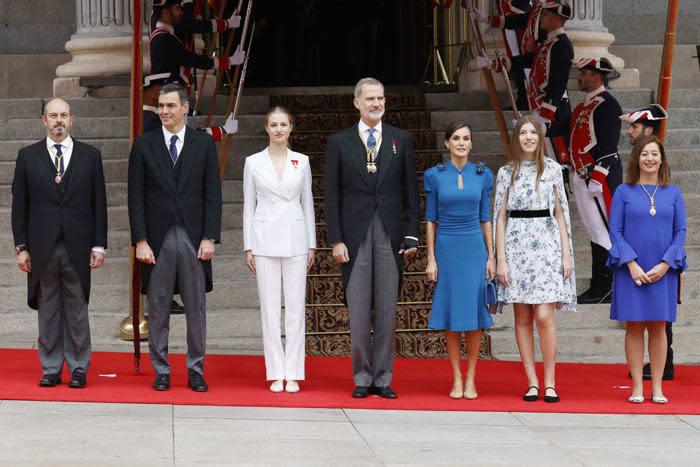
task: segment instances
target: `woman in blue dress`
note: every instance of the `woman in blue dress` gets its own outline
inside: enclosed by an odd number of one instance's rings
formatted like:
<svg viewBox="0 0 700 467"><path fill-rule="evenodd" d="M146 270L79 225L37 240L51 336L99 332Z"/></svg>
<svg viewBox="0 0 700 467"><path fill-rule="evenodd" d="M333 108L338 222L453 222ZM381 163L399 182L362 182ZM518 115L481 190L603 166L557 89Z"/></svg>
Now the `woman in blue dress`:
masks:
<svg viewBox="0 0 700 467"><path fill-rule="evenodd" d="M610 215L610 235L612 244L607 265L614 271L613 289L610 318L626 322L625 352L633 382L632 393L628 400L633 403L644 402L642 378L644 350L644 330L649 332L648 350L650 359L652 383L652 402L663 404L668 401L662 391L662 381L667 349L665 322L676 322L677 303L679 296L679 275L687 266L684 244L686 233L686 217L684 200L678 187L670 184L670 171L663 144L656 136L647 136L637 142L630 156L625 183L617 189L613 198Z"/></svg>
<svg viewBox="0 0 700 467"><path fill-rule="evenodd" d="M436 282L431 315L428 326L434 329L445 330L446 345L454 379L450 397L473 399L477 397L475 373L481 339L482 329L493 325L485 300L485 289L486 279L493 279L495 275L495 263L492 244L492 228L490 220L490 196L493 185L493 173L481 163L477 164L467 161L472 147L471 130L467 122L454 122L445 130L445 145L450 152L450 160L426 171L424 177L426 196L427 245L428 259L426 270L429 279ZM461 352L460 347L461 332L465 332L467 355L467 373L463 383L460 365Z"/></svg>

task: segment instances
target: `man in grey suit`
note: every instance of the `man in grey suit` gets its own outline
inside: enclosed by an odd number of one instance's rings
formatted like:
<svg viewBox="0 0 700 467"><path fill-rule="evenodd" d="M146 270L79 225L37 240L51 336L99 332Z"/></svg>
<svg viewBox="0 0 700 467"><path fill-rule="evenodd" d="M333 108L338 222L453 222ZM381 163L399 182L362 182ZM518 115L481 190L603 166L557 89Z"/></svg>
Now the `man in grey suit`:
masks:
<svg viewBox="0 0 700 467"><path fill-rule="evenodd" d="M149 344L151 360L156 373L153 389L161 391L170 389L170 366L168 360L168 343L170 311L173 293L180 293L184 303L187 326L187 352L188 386L195 392L209 391L203 376L206 339L206 304L205 293L213 289L211 261L215 249L214 244L220 240L222 199L218 161L213 139L207 133L185 127L185 117L189 109L187 93L182 85L170 82L159 89L158 112L162 127L135 138L129 159L128 202L132 244L136 245L136 259L142 262L142 292L147 294L149 317Z"/></svg>
<svg viewBox="0 0 700 467"><path fill-rule="evenodd" d="M19 269L28 274L28 305L38 311L38 351L43 373L39 386L54 387L60 382L64 361L72 375L69 387L82 388L86 386L91 353L90 330L88 316L88 303L90 291L90 271L102 266L107 245L107 217L106 194L101 154L93 147L71 138L70 131L74 119L68 103L61 99L53 99L46 104L42 118L47 130L46 138L19 151L16 163L12 188L12 226Z"/></svg>
<svg viewBox="0 0 700 467"><path fill-rule="evenodd" d="M342 264L342 277L350 319L353 375L356 386L352 393L352 397L365 398L371 393L386 398L397 398L390 385L393 374L396 309L402 274L403 258L417 252L420 218L419 197L413 144L409 133L381 122L385 109L384 87L377 79L365 78L356 83L353 102L360 114L360 123L329 137L325 165L325 202L328 244L332 246L335 261ZM373 337L370 329L372 322L372 308L374 308Z"/></svg>

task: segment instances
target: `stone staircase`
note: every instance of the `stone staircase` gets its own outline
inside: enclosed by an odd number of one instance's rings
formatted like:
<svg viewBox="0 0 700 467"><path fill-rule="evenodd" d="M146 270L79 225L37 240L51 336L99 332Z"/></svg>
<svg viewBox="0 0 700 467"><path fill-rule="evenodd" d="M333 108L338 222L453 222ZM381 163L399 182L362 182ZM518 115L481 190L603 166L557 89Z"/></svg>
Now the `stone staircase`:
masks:
<svg viewBox="0 0 700 467"><path fill-rule="evenodd" d="M319 243L318 263L312 270L308 285L307 344L309 353L344 354L348 350L346 309L340 306L338 269L332 262L325 241L322 192L323 156L328 135L357 121L347 89L323 89L324 95L276 95L245 96L242 102L239 133L235 136L223 186L224 199L222 245L218 245L214 263L215 291L207 295L208 345L209 352L261 353L262 345L256 283L243 262L241 223L242 200L241 177L244 157L265 148L267 137L263 130L264 114L271 104L281 103L291 108L297 120L292 147L311 156ZM94 349L130 351L131 344L119 340L119 323L128 313L129 239L126 188L129 145L128 98L91 98L69 100L76 119L72 134L102 151L108 193L109 217L109 247L104 267L94 273L90 312ZM44 126L40 123L41 103L38 99L0 100L0 182L0 346L33 346L36 341L36 316L26 305L26 279L16 266L10 220L12 174L18 149L45 136ZM673 90L667 143L674 181L684 193L688 212L688 235L686 247L691 268L683 277L683 300L674 329L674 347L678 363L698 360L694 344L700 336L700 317L698 291L700 283L700 187L697 181L700 174L700 137L695 129L700 119L700 90ZM483 160L495 173L505 161L495 121L485 94L426 94L406 92L389 95L386 121L411 130L417 149L417 160L421 187L422 171L443 160L441 127L457 118L465 119L473 125L475 145L472 160ZM623 330L608 318L608 306L583 306L578 314L557 314L561 361L624 361ZM405 284L400 299L399 328L407 331L399 334L399 348L401 355L439 355L443 351L437 333L421 333L428 320L432 288L424 276L425 254L407 263ZM490 331L493 353L497 358L518 359L512 327L512 312L496 318L497 329ZM589 241L572 202L578 285L580 291L587 286L590 263ZM650 90L626 90L614 92L624 108L632 110L653 102ZM171 351L179 352L185 349L185 317L171 317ZM218 103L215 123L223 122L224 103ZM628 154L630 149L626 136L621 137L621 153ZM193 117L190 126L203 126L204 117Z"/></svg>
<svg viewBox="0 0 700 467"><path fill-rule="evenodd" d="M689 268L683 275L682 299L683 305L679 305L677 322L674 326L673 348L676 363L694 363L700 361L700 350L696 347L700 336L700 192L700 135L697 129L700 125L700 89L678 89L672 91L665 144L672 172L672 183L679 186L685 198L688 228L686 242ZM624 327L609 318L609 305L581 305L578 313L557 313L556 320L559 333L559 361L624 362ZM466 95L457 98L453 95L428 95L428 106L442 109L432 112L433 128L444 128L448 122L460 118L472 123L474 130L474 159L486 160L490 167L498 167L505 162L497 127L491 110L487 110L487 103ZM590 256L589 239L572 198L570 202L573 230L577 284L579 293L587 288L590 276ZM494 357L501 359L520 359L514 336L512 308L506 308L505 313L495 318L496 327L490 332ZM653 103L653 93L648 90L611 90L626 111L631 111ZM624 168L627 162L631 147L624 124L619 146ZM581 92L572 92L572 107L582 100ZM469 107L483 109L468 111L460 110ZM505 116L508 123L513 118L511 113Z"/></svg>

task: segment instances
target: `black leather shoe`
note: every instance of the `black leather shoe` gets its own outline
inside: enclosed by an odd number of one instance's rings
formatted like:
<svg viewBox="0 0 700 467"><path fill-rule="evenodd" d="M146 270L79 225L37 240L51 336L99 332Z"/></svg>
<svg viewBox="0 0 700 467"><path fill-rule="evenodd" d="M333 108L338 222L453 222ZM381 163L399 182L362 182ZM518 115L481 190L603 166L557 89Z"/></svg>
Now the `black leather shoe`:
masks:
<svg viewBox="0 0 700 467"><path fill-rule="evenodd" d="M369 394L369 390L370 388L366 386L356 386L350 395L354 398L367 398Z"/></svg>
<svg viewBox="0 0 700 467"><path fill-rule="evenodd" d="M208 386L204 379L202 375L194 371L189 370L188 373L189 376L188 381L188 387L192 390L198 392L208 392Z"/></svg>
<svg viewBox="0 0 700 467"><path fill-rule="evenodd" d="M170 374L157 374L154 382L152 388L158 391L166 391L170 389Z"/></svg>
<svg viewBox="0 0 700 467"><path fill-rule="evenodd" d="M560 402L560 398L555 388L553 387L547 387L546 386L545 391L544 401L548 403L556 403ZM547 390L552 390L555 394L556 395L552 396L547 395Z"/></svg>
<svg viewBox="0 0 700 467"><path fill-rule="evenodd" d="M539 387L537 386L530 386L526 391L526 392L523 396L523 400L527 402L534 402L538 400L539 396ZM531 390L536 388L536 392L533 394L529 394L530 390Z"/></svg>
<svg viewBox="0 0 700 467"><path fill-rule="evenodd" d="M170 314L176 315L180 314L184 314L184 306L180 304L173 299L171 305Z"/></svg>
<svg viewBox="0 0 700 467"><path fill-rule="evenodd" d="M86 375L83 369L78 368L72 373L72 377L68 387L73 388L82 388L86 387L87 381Z"/></svg>
<svg viewBox="0 0 700 467"><path fill-rule="evenodd" d="M61 379L60 374L47 374L42 376L39 383L39 387L55 387L56 385L61 383Z"/></svg>
<svg viewBox="0 0 700 467"><path fill-rule="evenodd" d="M397 395L393 389L389 385L384 387L373 387L369 390L372 394L377 395L383 398L392 399L396 399Z"/></svg>

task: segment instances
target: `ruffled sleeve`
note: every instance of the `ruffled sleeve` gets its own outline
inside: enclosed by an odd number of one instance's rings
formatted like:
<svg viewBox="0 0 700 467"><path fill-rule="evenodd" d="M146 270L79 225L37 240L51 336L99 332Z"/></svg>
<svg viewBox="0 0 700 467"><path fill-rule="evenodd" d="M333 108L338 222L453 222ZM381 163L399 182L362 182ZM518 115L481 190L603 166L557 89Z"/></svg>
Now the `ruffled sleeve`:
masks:
<svg viewBox="0 0 700 467"><path fill-rule="evenodd" d="M568 299L563 299L555 304L555 308L560 311L577 312L576 276L575 273L575 259L573 247L573 241L568 200L564 183L562 170L562 166L557 162L552 159L547 159L552 175L554 181L551 193L552 198L558 199L564 219L567 233L569 250L572 263L572 274L564 283L564 287L567 292ZM552 212L554 217L554 208L556 201L552 201L550 205Z"/></svg>
<svg viewBox="0 0 700 467"><path fill-rule="evenodd" d="M681 272L687 268L686 253L683 247L685 242L686 232L686 212L683 197L679 189L676 188L676 195L674 205L673 236L671 244L663 255L663 261L667 263L673 269Z"/></svg>
<svg viewBox="0 0 700 467"><path fill-rule="evenodd" d="M438 196L435 177L435 169L433 168L428 170L424 174L424 186L426 194L425 213L425 217L426 221L438 222L438 211L437 207L438 201Z"/></svg>
<svg viewBox="0 0 700 467"><path fill-rule="evenodd" d="M606 264L609 268L614 269L624 266L629 262L638 258L637 254L625 240L623 234L625 219L625 200L624 196L626 185L622 185L616 190L611 204L609 220L609 233L612 246L609 252L609 257Z"/></svg>
<svg viewBox="0 0 700 467"><path fill-rule="evenodd" d="M481 195L480 210L480 222L487 222L491 220L490 209L490 199L491 193L493 189L493 174L491 170L486 167L482 175L484 177L482 191Z"/></svg>

